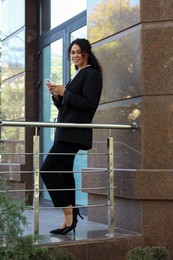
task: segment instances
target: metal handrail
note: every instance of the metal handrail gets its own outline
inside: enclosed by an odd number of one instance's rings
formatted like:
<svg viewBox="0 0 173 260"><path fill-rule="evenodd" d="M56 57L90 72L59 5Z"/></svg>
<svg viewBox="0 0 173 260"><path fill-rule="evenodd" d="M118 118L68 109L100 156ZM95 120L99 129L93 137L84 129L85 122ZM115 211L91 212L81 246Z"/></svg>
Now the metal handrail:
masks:
<svg viewBox="0 0 173 260"><path fill-rule="evenodd" d="M123 124L125 125L117 124L97 124L75 123L62 123L44 122L38 122L14 121L0 121L0 126L13 126L36 127L54 127L77 128L88 128L107 129L128 129L137 130L137 125L134 121L132 124Z"/></svg>
<svg viewBox="0 0 173 260"><path fill-rule="evenodd" d="M70 191L75 191L73 190L78 191L84 190L82 191L89 190L104 190L109 188L107 187L100 187L90 188L86 187L88 188L78 188L72 189L74 188L69 189L71 188L68 189ZM26 189L20 190L22 189L18 190L16 189L14 190L8 189L9 192L31 192L35 190L33 189ZM66 189L49 189L49 191L65 191ZM0 190L0 193L4 193L7 191L5 190ZM39 189L39 191L47 191L47 189ZM118 188L116 187L114 186L114 188Z"/></svg>
<svg viewBox="0 0 173 260"><path fill-rule="evenodd" d="M0 127L8 126L31 127L35 127L35 134L33 137L33 160L34 182L34 206L33 204L34 210L34 233L38 235L39 225L39 195L40 191L39 182L39 175L40 171L39 169L40 141L38 133L38 128L43 127L56 127L75 128L79 128L112 129L130 129L134 131L138 130L137 129L137 125L134 121L131 125L129 124L125 125L115 124L89 124L67 123L63 123L41 122L36 122L14 121L0 121ZM115 222L114 205L115 205L114 200L114 189L116 188L114 185L114 157L113 159L114 153L114 142L113 137L108 137L107 142L107 147L108 151L104 154L108 156L108 166L107 171L109 174L109 185L107 189L108 191L108 204L105 205L108 206L108 218L109 236L112 237L114 236L114 226ZM91 188L85 188L88 190ZM18 190L12 190L15 192ZM90 189L95 189L94 187ZM93 205L89 205L90 207ZM106 187L100 187L105 188Z"/></svg>

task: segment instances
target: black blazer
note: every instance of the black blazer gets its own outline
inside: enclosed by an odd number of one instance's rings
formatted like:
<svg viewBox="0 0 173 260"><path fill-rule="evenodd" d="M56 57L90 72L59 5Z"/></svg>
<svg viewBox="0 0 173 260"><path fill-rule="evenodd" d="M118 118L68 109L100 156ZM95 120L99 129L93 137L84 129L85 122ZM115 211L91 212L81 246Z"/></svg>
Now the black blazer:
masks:
<svg viewBox="0 0 173 260"><path fill-rule="evenodd" d="M102 87L102 79L101 74L90 66L88 66L79 71L75 78L66 85L66 89L62 98L60 95L57 101L53 96L53 101L55 106L59 109L58 117L58 122L65 123L91 123L99 103ZM62 141L72 143L76 143L81 145L81 149L90 149L92 146L92 129L80 128L65 128L57 127L55 134L55 141Z"/></svg>

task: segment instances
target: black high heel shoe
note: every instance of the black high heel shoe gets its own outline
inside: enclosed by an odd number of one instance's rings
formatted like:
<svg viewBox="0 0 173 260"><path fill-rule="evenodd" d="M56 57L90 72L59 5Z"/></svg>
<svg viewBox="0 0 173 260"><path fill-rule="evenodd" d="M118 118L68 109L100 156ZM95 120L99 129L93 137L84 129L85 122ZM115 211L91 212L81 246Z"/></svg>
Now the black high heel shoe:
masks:
<svg viewBox="0 0 173 260"><path fill-rule="evenodd" d="M79 215L82 220L83 218L80 213L78 208L73 208L73 221L71 226L67 226L61 234L64 235L73 230L74 234L75 233L75 229L78 221L77 216Z"/></svg>
<svg viewBox="0 0 173 260"><path fill-rule="evenodd" d="M50 233L55 234L62 234L62 232L67 228L65 227L61 229L59 229L51 230Z"/></svg>

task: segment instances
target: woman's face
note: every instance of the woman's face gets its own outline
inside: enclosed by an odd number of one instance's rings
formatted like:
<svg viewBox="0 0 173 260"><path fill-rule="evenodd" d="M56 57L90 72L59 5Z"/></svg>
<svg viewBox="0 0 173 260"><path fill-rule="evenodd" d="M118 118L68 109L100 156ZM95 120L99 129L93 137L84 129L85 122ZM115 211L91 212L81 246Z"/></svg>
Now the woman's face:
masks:
<svg viewBox="0 0 173 260"><path fill-rule="evenodd" d="M81 49L79 45L75 44L74 44L71 49L71 54L70 52L71 58L72 62L73 60L74 65L75 65L79 68L77 69L81 69L88 65L88 56L87 52L86 54L81 52Z"/></svg>

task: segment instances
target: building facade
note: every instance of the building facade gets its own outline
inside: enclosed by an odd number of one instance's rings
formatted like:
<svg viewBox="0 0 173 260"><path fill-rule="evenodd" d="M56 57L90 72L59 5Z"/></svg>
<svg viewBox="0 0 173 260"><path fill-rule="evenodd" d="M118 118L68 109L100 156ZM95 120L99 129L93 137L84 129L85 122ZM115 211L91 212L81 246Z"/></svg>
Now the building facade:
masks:
<svg viewBox="0 0 173 260"><path fill-rule="evenodd" d="M95 123L128 124L135 121L138 126L137 132L122 130L112 130L111 134L115 141L115 195L116 205L115 209L116 226L143 234L144 244L166 246L172 254L172 234L173 222L172 218L173 204L173 174L172 170L173 160L173 131L172 127L173 115L172 101L173 97L173 60L172 56L173 44L173 0L155 0L89 0L78 12L59 21L55 19L61 9L64 2L60 1L57 9L53 8L56 1L13 0L15 1L2 0L3 11L2 52L2 120L45 121L54 121L55 112L46 92L45 79L51 76L59 83L65 83L70 76L70 64L66 57L66 48L71 40L77 37L86 36L92 44L94 52L100 61L103 69L104 85L100 104L94 120ZM7 144L2 148L6 151L32 153L32 137L34 133L33 129L1 128L1 136ZM29 189L32 185L31 174L22 174L22 170L32 171L32 158L28 155L23 156L1 156L1 169L8 171L12 168L21 170L20 174L11 174L10 178L13 183ZM107 162L105 157L84 155L88 158L83 163L82 187L91 187L107 183L107 177L100 172L85 173L85 168L104 168ZM110 133L108 130L94 130L93 152L104 152L106 148L106 140ZM107 199L106 192L87 190L87 204L104 203ZM89 219L103 223L107 221L107 209L103 215L100 208L88 210ZM47 151L50 144L44 141L53 137L53 130L45 130L41 132L42 138L42 151Z"/></svg>

